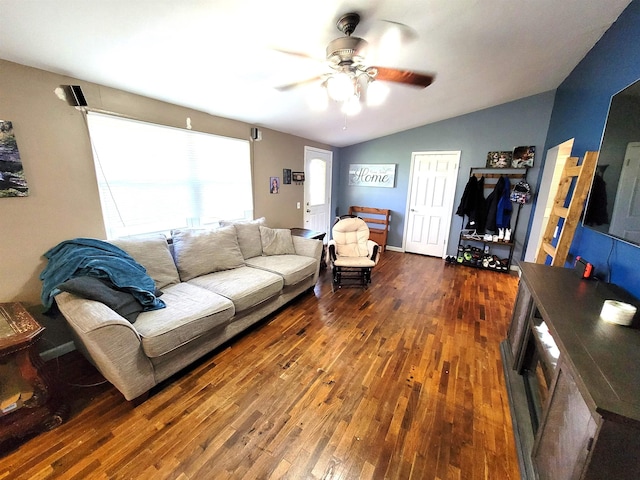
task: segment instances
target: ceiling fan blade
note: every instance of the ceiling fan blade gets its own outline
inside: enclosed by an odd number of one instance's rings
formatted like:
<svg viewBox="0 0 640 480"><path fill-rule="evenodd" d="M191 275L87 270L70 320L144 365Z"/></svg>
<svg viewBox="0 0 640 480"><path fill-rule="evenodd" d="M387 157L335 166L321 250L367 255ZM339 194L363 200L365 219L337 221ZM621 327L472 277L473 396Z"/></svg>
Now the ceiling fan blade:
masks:
<svg viewBox="0 0 640 480"><path fill-rule="evenodd" d="M317 61L323 61L323 59L319 59L310 55L300 52L291 51L277 48L272 48L273 51L279 52L288 55L295 56L307 59L309 59Z"/></svg>
<svg viewBox="0 0 640 480"><path fill-rule="evenodd" d="M405 43L415 41L419 36L417 31L408 25L390 20L382 19L378 21L384 26L384 31L383 36L390 30L396 30L399 36L402 43Z"/></svg>
<svg viewBox="0 0 640 480"><path fill-rule="evenodd" d="M376 80L387 81L406 84L422 88L425 88L433 82L435 77L432 75L405 70L400 70L391 68L379 67L374 67L377 71Z"/></svg>
<svg viewBox="0 0 640 480"><path fill-rule="evenodd" d="M326 75L320 75L304 80L288 84L275 87L276 90L284 92L306 85L317 82L324 79Z"/></svg>

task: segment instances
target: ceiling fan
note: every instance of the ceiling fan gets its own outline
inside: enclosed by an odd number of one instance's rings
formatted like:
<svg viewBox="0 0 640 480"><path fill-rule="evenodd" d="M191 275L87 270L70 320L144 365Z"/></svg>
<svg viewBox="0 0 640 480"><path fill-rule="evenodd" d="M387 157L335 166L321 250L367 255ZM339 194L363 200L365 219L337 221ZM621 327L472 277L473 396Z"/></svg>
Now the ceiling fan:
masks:
<svg viewBox="0 0 640 480"><path fill-rule="evenodd" d="M300 86L319 81L326 87L330 97L338 101L346 100L343 96L354 93L358 96L366 91L366 86L375 81L385 81L398 83L425 89L434 81L434 76L430 74L385 67L368 65L365 62L365 58L368 42L362 38L352 35L360 21L360 15L356 13L348 13L338 18L337 27L344 35L331 41L326 48L326 63L331 68L330 72L305 80L277 87L281 91L286 91ZM332 88L331 83L337 84L341 83L344 94L334 93L337 87ZM284 53L307 57L308 55L280 50ZM398 28L409 28L394 22L388 22ZM348 81L353 86L347 87Z"/></svg>

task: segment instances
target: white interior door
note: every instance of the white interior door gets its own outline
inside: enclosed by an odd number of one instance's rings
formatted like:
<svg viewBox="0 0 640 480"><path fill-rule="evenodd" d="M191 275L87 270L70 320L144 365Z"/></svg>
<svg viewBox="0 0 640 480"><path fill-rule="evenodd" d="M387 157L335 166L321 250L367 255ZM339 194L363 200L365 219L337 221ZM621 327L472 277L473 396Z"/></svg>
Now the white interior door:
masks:
<svg viewBox="0 0 640 480"><path fill-rule="evenodd" d="M329 238L331 217L330 213L331 207L332 163L332 152L310 147L305 147L305 171L304 194L304 228L316 231L327 233L325 240Z"/></svg>
<svg viewBox="0 0 640 480"><path fill-rule="evenodd" d="M449 151L447 152L413 152L412 157L410 180L410 190L408 198L404 238L404 251L444 258L446 252L453 209L460 155L460 151Z"/></svg>
<svg viewBox="0 0 640 480"><path fill-rule="evenodd" d="M627 146L623 167L622 168L613 210L609 232L613 235L631 240L640 244L640 142L630 142Z"/></svg>

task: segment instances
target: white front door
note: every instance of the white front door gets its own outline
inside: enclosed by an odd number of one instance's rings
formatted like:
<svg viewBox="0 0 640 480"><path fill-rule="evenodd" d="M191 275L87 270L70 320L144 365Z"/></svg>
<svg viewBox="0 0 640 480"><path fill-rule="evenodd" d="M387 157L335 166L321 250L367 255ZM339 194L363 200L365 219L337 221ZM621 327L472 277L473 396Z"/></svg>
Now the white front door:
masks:
<svg viewBox="0 0 640 480"><path fill-rule="evenodd" d="M304 228L312 230L327 233L325 239L329 239L331 217L330 213L331 207L332 159L332 152L310 147L305 147L305 171L304 194Z"/></svg>
<svg viewBox="0 0 640 480"><path fill-rule="evenodd" d="M446 252L453 209L460 155L460 151L447 151L445 152L413 152L412 157L410 179L410 189L408 197L404 239L404 251L433 256L444 258Z"/></svg>
<svg viewBox="0 0 640 480"><path fill-rule="evenodd" d="M627 146L614 204L609 232L613 235L627 239L640 244L640 142L630 142Z"/></svg>

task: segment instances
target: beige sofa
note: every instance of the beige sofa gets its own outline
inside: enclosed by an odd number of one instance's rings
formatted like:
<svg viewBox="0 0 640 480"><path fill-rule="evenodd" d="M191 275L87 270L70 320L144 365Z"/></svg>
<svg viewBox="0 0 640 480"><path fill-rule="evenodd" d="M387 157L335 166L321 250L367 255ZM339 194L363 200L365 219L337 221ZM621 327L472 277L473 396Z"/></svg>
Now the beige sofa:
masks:
<svg viewBox="0 0 640 480"><path fill-rule="evenodd" d="M249 327L302 293L314 288L318 277L322 248L321 241L292 236L289 230L268 228L256 222L232 225L213 230L187 230L173 233L171 243L162 235L119 239L111 242L124 250L146 269L160 291L166 308L139 313L133 324L105 304L63 291L55 296L56 303L71 327L77 347L128 400L136 399L162 381Z"/></svg>

